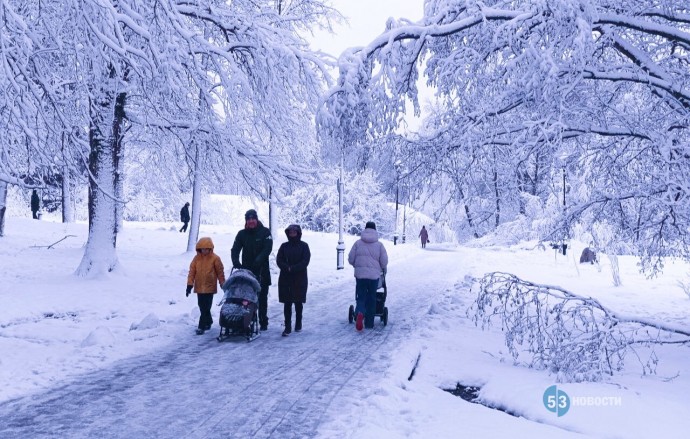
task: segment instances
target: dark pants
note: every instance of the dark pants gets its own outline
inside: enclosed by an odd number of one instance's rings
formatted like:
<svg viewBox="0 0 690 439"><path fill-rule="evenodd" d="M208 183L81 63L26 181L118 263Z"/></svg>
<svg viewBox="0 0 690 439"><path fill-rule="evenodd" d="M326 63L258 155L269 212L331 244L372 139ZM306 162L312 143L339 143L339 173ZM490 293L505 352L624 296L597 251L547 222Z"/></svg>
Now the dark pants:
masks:
<svg viewBox="0 0 690 439"><path fill-rule="evenodd" d="M186 232L188 226L188 222L184 222L182 228L181 227L180 232Z"/></svg>
<svg viewBox="0 0 690 439"><path fill-rule="evenodd" d="M376 293L379 280L377 279L356 279L356 303L355 316L361 311L364 315L364 324L365 328L373 328L376 309Z"/></svg>
<svg viewBox="0 0 690 439"><path fill-rule="evenodd" d="M262 285L259 294L259 322L261 326L267 326L268 324L267 310L268 306L268 295L269 285Z"/></svg>
<svg viewBox="0 0 690 439"><path fill-rule="evenodd" d="M303 303L299 302L285 302L284 306L285 328L291 330L292 309L292 305L294 304L296 317L295 322L295 329L300 331L302 324L302 319Z"/></svg>
<svg viewBox="0 0 690 439"><path fill-rule="evenodd" d="M201 329L205 329L206 326L211 326L213 323L213 319L210 311L213 303L214 294L197 294L198 305L201 312L198 327Z"/></svg>
<svg viewBox="0 0 690 439"><path fill-rule="evenodd" d="M35 210L32 210L33 219L38 219L37 212L39 211Z"/></svg>

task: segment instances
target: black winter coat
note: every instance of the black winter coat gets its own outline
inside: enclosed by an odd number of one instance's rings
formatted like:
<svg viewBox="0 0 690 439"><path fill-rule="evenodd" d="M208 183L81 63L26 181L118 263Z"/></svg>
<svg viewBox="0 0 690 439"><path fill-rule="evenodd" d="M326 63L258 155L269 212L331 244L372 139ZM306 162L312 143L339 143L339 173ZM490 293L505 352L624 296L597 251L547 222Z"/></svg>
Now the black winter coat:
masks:
<svg viewBox="0 0 690 439"><path fill-rule="evenodd" d="M180 213L180 218L181 222L189 222L190 220L189 206L185 204L181 210Z"/></svg>
<svg viewBox="0 0 690 439"><path fill-rule="evenodd" d="M269 230L259 221L256 229L242 229L237 234L231 250L231 259L234 267L239 267L248 269L252 272L263 287L271 284L271 280L269 264L269 256L273 247L272 237ZM240 261L240 252L241 254L241 264Z"/></svg>
<svg viewBox="0 0 690 439"><path fill-rule="evenodd" d="M31 202L31 210L34 211L38 211L40 207L40 199L36 191L32 191Z"/></svg>
<svg viewBox="0 0 690 439"><path fill-rule="evenodd" d="M279 249L276 258L276 262L280 270L278 285L279 301L282 303L290 302L297 303L305 303L308 285L308 280L307 267L310 261L311 256L309 247L307 243L301 241L301 231L295 239L282 244Z"/></svg>

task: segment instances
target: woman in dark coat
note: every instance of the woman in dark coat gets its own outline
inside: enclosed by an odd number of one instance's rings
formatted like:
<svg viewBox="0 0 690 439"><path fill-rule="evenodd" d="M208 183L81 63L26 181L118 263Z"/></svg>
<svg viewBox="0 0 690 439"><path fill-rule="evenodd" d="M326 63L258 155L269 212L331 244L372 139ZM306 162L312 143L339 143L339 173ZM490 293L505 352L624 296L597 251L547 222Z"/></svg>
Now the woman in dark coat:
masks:
<svg viewBox="0 0 690 439"><path fill-rule="evenodd" d="M296 317L295 324L295 332L300 332L302 328L302 317L303 305L306 301L306 296L308 285L307 267L310 261L310 250L308 244L301 241L302 232L300 226L293 224L285 229L288 241L280 246L276 258L276 262L280 270L278 283L279 301L284 304L285 329L281 335L288 336L292 331L291 319L292 315L292 305L294 304Z"/></svg>

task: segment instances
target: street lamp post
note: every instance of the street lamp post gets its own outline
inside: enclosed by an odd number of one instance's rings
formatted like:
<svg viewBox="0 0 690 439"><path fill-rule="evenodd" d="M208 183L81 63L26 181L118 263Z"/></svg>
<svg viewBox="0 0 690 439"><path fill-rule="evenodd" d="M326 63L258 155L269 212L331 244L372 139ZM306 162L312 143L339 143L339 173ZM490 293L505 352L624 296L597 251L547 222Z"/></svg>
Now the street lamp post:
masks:
<svg viewBox="0 0 690 439"><path fill-rule="evenodd" d="M406 240L406 211L407 205L409 198L409 184L407 180L406 180L404 184L404 188L403 197L405 201L404 200L403 209L403 214L402 235L402 244L405 244Z"/></svg>
<svg viewBox="0 0 690 439"><path fill-rule="evenodd" d="M398 159L394 164L395 169L396 173L396 183L395 206L395 226L393 238L394 242L394 245L397 245L398 237L399 237L398 230L399 195L400 170L400 165L401 165Z"/></svg>
<svg viewBox="0 0 690 439"><path fill-rule="evenodd" d="M338 194L338 207L339 217L338 221L339 237L338 244L336 248L337 252L337 270L344 269L344 255L345 247L343 235L343 199L344 191L343 168L343 154L341 151L340 174L337 182Z"/></svg>

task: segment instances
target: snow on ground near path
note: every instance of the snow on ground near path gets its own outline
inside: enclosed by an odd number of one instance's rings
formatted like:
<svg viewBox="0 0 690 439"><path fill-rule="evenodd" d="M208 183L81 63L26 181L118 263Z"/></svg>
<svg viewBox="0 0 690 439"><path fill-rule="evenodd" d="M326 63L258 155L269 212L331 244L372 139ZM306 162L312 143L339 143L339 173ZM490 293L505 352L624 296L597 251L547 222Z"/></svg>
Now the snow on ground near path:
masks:
<svg viewBox="0 0 690 439"><path fill-rule="evenodd" d="M187 236L176 232L177 223L127 223L117 242L122 272L89 281L71 276L81 257L87 225L8 218L0 250L0 436L139 437L156 432L158 437L227 437L232 432L259 437L533 437L685 437L690 422L685 414L690 397L690 348L669 346L659 350L658 375L642 376L634 358L628 356L625 370L601 383L559 384L571 396L620 397L620 407L574 407L562 418L546 410L541 400L545 389L556 382L545 372L513 366L498 329L480 331L464 314L474 297L467 279L491 271L507 271L535 282L561 286L582 295L592 295L614 310L690 327L690 300L676 282L686 281L687 265L679 263L669 264L664 276L650 281L637 273L634 260L620 257L623 287L611 287L610 267L574 264L581 248L565 256L532 248L450 249L434 243L424 252L414 243L395 246L385 241L392 262L388 271L390 324L358 335L347 321L347 307L354 302L354 282L351 269L335 270L335 235L304 232L314 255L309 269L310 285L303 332L280 338L282 311L274 288L269 299L270 330L253 343L216 343L217 326L201 337L192 335L198 316L195 297L184 298L187 269L192 256L184 252ZM201 226L201 236L211 236L227 268L236 226ZM490 405L504 407L520 418L465 401L443 391L458 383L482 386L480 398ZM48 245L70 234L74 235L50 249L31 247ZM274 249L286 238L279 232ZM346 237L348 250L356 238Z"/></svg>

